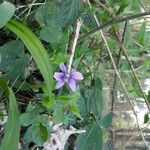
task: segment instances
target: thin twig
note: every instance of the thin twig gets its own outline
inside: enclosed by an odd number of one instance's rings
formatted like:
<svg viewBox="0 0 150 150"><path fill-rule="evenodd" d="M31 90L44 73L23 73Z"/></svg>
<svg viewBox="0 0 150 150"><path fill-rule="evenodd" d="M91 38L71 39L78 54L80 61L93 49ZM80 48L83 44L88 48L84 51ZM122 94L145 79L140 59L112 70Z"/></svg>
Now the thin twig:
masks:
<svg viewBox="0 0 150 150"><path fill-rule="evenodd" d="M116 91L117 78L117 75L115 72L114 79L111 93L112 97L111 95L112 99L111 111L113 112L114 110L115 97ZM128 27L127 23L128 25L128 21L126 21L124 27L123 33L122 36L122 43L124 43L125 38L125 34L127 30L127 25ZM118 58L116 62L116 66L118 70L119 68L120 60L122 55L121 50L120 48ZM114 138L113 133L113 131L112 134L112 139L114 139L113 136ZM112 126L113 128L113 125Z"/></svg>
<svg viewBox="0 0 150 150"><path fill-rule="evenodd" d="M73 40L70 51L70 55L68 63L68 73L70 73L71 68L72 64L75 51L76 45L77 45L77 41L79 36L80 29L82 24L82 20L80 19L78 19L76 24L75 33L73 39Z"/></svg>
<svg viewBox="0 0 150 150"><path fill-rule="evenodd" d="M141 0L138 0L141 6L144 10L146 13L147 10L143 4L142 4Z"/></svg>
<svg viewBox="0 0 150 150"><path fill-rule="evenodd" d="M99 31L105 44L106 48L111 60L115 71L120 81L124 91L128 99L128 101L130 105L135 116L136 121L139 132L141 134L142 138L144 138L139 125L137 116L136 112L134 108L134 104L133 106L132 101L130 98L130 96L129 96L125 86L121 77L118 70L114 60L110 49L106 39L102 31L101 30ZM100 26L100 24L98 20L97 19L96 15L95 14L93 15L98 26ZM150 149L150 146L146 143L145 142L145 138L144 141L143 141L148 148ZM90 0L87 0L88 3L91 8L91 5L89 1Z"/></svg>
<svg viewBox="0 0 150 150"><path fill-rule="evenodd" d="M126 89L122 79L117 69L117 67L113 58L110 50L106 40L102 31L100 31L103 39L107 48L107 50L111 59L111 60L113 64L113 66L118 77L120 81L126 95L128 99L128 101L130 105L135 116L136 121L139 132L142 137L142 139L144 139L143 141L148 148L150 149L150 147L146 142L142 133L139 125L137 115L131 100Z"/></svg>
<svg viewBox="0 0 150 150"><path fill-rule="evenodd" d="M126 59L128 62L132 72L136 81L138 85L142 95L148 108L148 109L150 113L150 107L147 97L144 92L141 85L138 77L132 63L130 60L125 48L121 41L119 39L118 34L116 34L118 42L119 42L119 45L123 53L126 58Z"/></svg>
<svg viewBox="0 0 150 150"><path fill-rule="evenodd" d="M22 9L22 8L35 6L44 5L45 3L46 2L42 3L35 3L31 4L33 3L26 5L19 5L17 8L16 6L16 10Z"/></svg>
<svg viewBox="0 0 150 150"><path fill-rule="evenodd" d="M29 8L28 7L26 8L17 16L14 16L18 19L21 19L19 17L25 13Z"/></svg>
<svg viewBox="0 0 150 150"><path fill-rule="evenodd" d="M121 50L121 48L119 51L118 58L116 62L116 66L118 70L119 68L120 60L122 55ZM122 41L120 42L124 43L125 35L127 28L127 22L126 20L125 24L122 36ZM117 79L117 75L115 74L113 85L113 93L111 94L114 95L114 93L116 86ZM112 96L112 101L113 99L114 101L114 97Z"/></svg>
<svg viewBox="0 0 150 150"><path fill-rule="evenodd" d="M150 12L145 12L143 13L142 13L134 15L128 16L123 18L119 18L115 20L112 20L102 25L100 25L97 27L93 29L79 38L78 42L79 40L79 42L93 34L98 31L103 29L107 27L115 24L120 23L131 20L141 17L145 16L150 15Z"/></svg>
<svg viewBox="0 0 150 150"><path fill-rule="evenodd" d="M101 6L99 7L101 7L105 9L106 11L112 15L113 15L113 12L110 11L109 8L108 8L102 3L98 0L95 1Z"/></svg>
<svg viewBox="0 0 150 150"><path fill-rule="evenodd" d="M133 137L128 138L130 139L121 147L124 149L128 143L129 143L136 138L136 137L139 133L140 132L136 132L137 133L133 133L135 134L131 136ZM142 135L143 133L143 132L150 124L150 122L148 122L148 124L146 126L141 129ZM142 136L142 138L143 138L143 137ZM145 139L144 140L145 142Z"/></svg>
<svg viewBox="0 0 150 150"><path fill-rule="evenodd" d="M14 14L15 17L20 20L20 18L18 18L28 10L28 13L27 13L28 15L26 16L26 20L31 10L31 9L33 6L40 6L40 5L44 5L46 3L47 0L45 0L43 3L34 3L35 1L32 2L31 4L28 4L28 5L22 5L21 6L20 5L18 7L16 7L16 10L19 10L19 9L25 8L18 16ZM26 8L25 7L26 7ZM29 10L28 9L29 9Z"/></svg>
<svg viewBox="0 0 150 150"><path fill-rule="evenodd" d="M136 111L135 113L134 107L130 98L127 91L122 79L119 73L116 65L112 55L111 52L111 51L108 44L102 31L101 30L99 31L105 44L107 51L112 62L115 72L118 77L125 92L126 96L127 96L131 107L135 115L136 116L137 116ZM96 22L98 25L99 26L100 25L95 15L94 16L94 17L96 21ZM88 4L91 6L90 2L88 1L90 0L87 0Z"/></svg>
<svg viewBox="0 0 150 150"><path fill-rule="evenodd" d="M32 2L30 7L29 5L29 9L27 14L25 18L26 21L28 17L29 16L33 5L37 0L33 0L33 2Z"/></svg>

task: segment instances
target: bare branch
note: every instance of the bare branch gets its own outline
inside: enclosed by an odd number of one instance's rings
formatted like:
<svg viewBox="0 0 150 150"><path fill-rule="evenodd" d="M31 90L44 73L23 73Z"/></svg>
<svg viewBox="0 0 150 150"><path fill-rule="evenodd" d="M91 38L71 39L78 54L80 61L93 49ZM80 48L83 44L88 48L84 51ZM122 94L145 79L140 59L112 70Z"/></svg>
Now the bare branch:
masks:
<svg viewBox="0 0 150 150"><path fill-rule="evenodd" d="M82 24L82 23L81 19L78 19L76 24L75 33L73 39L73 40L70 51L70 55L68 63L68 74L70 72L71 68L71 67L73 60L74 55L76 46L77 45L77 41L79 36L80 28Z"/></svg>
<svg viewBox="0 0 150 150"><path fill-rule="evenodd" d="M126 58L126 59L128 62L133 74L135 79L138 84L139 88L144 99L150 113L150 107L147 97L144 92L140 83L139 79L133 66L131 61L130 60L125 48L121 41L119 40L119 36L116 34L119 44L120 47L123 53Z"/></svg>
<svg viewBox="0 0 150 150"><path fill-rule="evenodd" d="M150 15L150 12L146 12L142 13L134 15L128 16L123 18L119 18L115 20L112 20L102 25L100 25L97 27L93 29L84 35L80 37L78 41L79 41L79 42L93 34L98 31L103 29L107 27L115 24L120 23L131 20L141 17L145 16Z"/></svg>
<svg viewBox="0 0 150 150"><path fill-rule="evenodd" d="M130 95L129 97L128 92L119 73L118 69L113 58L112 54L106 39L101 29L100 31L99 31L105 44L106 48L112 62L115 72L119 79L125 93L128 99L128 101L130 105L135 116L136 121L139 132L141 134L143 141L148 148L149 150L150 148L150 147L146 142L144 138L143 134L140 128L136 112L134 108L134 106L131 99L130 100ZM97 19L96 15L93 15L96 22L99 27L100 24ZM89 1L90 0L87 0L87 2L91 8L91 5ZM119 44L123 45L122 42ZM120 47L121 49L123 48L121 47Z"/></svg>

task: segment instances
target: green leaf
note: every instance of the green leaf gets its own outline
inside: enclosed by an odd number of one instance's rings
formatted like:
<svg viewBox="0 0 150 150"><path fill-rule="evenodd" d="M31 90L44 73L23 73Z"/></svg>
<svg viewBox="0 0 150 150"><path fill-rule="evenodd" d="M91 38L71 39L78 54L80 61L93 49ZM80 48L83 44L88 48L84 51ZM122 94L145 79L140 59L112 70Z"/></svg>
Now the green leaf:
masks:
<svg viewBox="0 0 150 150"><path fill-rule="evenodd" d="M90 123L89 125L87 125L86 129L86 133L80 134L78 135L77 139L76 143L77 141L77 150L102 150L103 141L102 130L100 126L95 122Z"/></svg>
<svg viewBox="0 0 150 150"><path fill-rule="evenodd" d="M141 92L139 88L138 84L135 78L131 77L131 83L132 89L129 91L134 92L135 95L136 93L136 96L142 97Z"/></svg>
<svg viewBox="0 0 150 150"><path fill-rule="evenodd" d="M97 27L97 25L94 19L93 14L94 13L87 13L87 14L82 17L82 18L84 21L84 25L85 25L89 28L93 28ZM102 12L101 11L101 13L102 13ZM104 17L104 16L103 15L103 17Z"/></svg>
<svg viewBox="0 0 150 150"><path fill-rule="evenodd" d="M101 115L103 107L103 103L102 92L102 81L98 78L96 78L93 82L92 92L90 96L87 101L87 105L89 112L92 112L94 114L95 118L99 119Z"/></svg>
<svg viewBox="0 0 150 150"><path fill-rule="evenodd" d="M139 53L140 53L138 48L134 46L130 46L130 49L129 47L127 51L129 56L135 57L139 57Z"/></svg>
<svg viewBox="0 0 150 150"><path fill-rule="evenodd" d="M119 49L119 47L117 43L118 42L113 39L109 39L108 42L110 49L111 47L112 52L117 53Z"/></svg>
<svg viewBox="0 0 150 150"><path fill-rule="evenodd" d="M48 138L48 131L46 127L41 123L35 125L33 125L28 128L26 134L25 132L24 140L28 143L32 141L36 143L38 146L42 146L45 141L46 143L46 141Z"/></svg>
<svg viewBox="0 0 150 150"><path fill-rule="evenodd" d="M6 82L4 80L0 79L0 90L3 90L6 95L6 96L8 99L8 118L6 127L4 137L2 143L0 147L0 150L14 150L18 149L18 145L20 132L20 125L19 116L19 112L15 96L13 92L9 87L8 89Z"/></svg>
<svg viewBox="0 0 150 150"><path fill-rule="evenodd" d="M53 117L53 122L56 123L62 123L66 124L68 120L66 115L65 114L64 106L61 104L56 104L54 108Z"/></svg>
<svg viewBox="0 0 150 150"><path fill-rule="evenodd" d="M80 99L78 103L81 116L84 118L87 116L88 116L89 112L87 108L87 99L83 96L81 95ZM87 92L83 93L87 96L89 93Z"/></svg>
<svg viewBox="0 0 150 150"><path fill-rule="evenodd" d="M148 92L147 98L149 103L150 103L150 89Z"/></svg>
<svg viewBox="0 0 150 150"><path fill-rule="evenodd" d="M39 126L40 131L42 140L45 141L48 139L49 135L48 131L46 127L43 123L40 123Z"/></svg>
<svg viewBox="0 0 150 150"><path fill-rule="evenodd" d="M65 26L73 25L78 18L79 18L81 14L83 9L83 5L81 0L64 0L62 1L61 12L61 17L62 21L61 21L64 27Z"/></svg>
<svg viewBox="0 0 150 150"><path fill-rule="evenodd" d="M119 15L124 12L125 8L129 5L129 1L125 0L122 0L120 4L120 6L117 12L115 13L118 15Z"/></svg>
<svg viewBox="0 0 150 150"><path fill-rule="evenodd" d="M42 105L48 108L52 108L53 104L54 105L55 100L55 96L56 95L52 94L51 95L44 98L42 102Z"/></svg>
<svg viewBox="0 0 150 150"><path fill-rule="evenodd" d="M24 46L22 42L18 41L11 41L0 47L0 53L1 57L0 70L5 73L3 73L3 77L9 81L9 83L14 85L18 87L22 83L25 78L26 74L26 68L28 67L29 59L29 55L25 54L24 51ZM14 83L15 80L15 85Z"/></svg>
<svg viewBox="0 0 150 150"><path fill-rule="evenodd" d="M5 1L0 5L0 28L1 28L7 24L7 23L11 18L14 14L15 10L15 6L9 2Z"/></svg>
<svg viewBox="0 0 150 150"><path fill-rule="evenodd" d="M120 65L120 70L121 72L125 72L126 70L130 70L129 65L127 61L128 60L122 59Z"/></svg>
<svg viewBox="0 0 150 150"><path fill-rule="evenodd" d="M130 6L130 10L136 13L140 13L141 11L141 6L139 2L139 0L131 0L130 3L129 8Z"/></svg>
<svg viewBox="0 0 150 150"><path fill-rule="evenodd" d="M46 83L47 87L49 91L50 94L53 89L53 74L52 67L49 62L49 57L44 47L41 42L38 38L28 27L21 23L16 21L9 21L7 25L6 26L20 38L23 42L27 48L30 52L34 59L38 67L41 72Z"/></svg>
<svg viewBox="0 0 150 150"><path fill-rule="evenodd" d="M82 120L83 119L80 114L79 106L77 105L73 105L71 106L70 107L70 112L71 112L76 115L76 116Z"/></svg>
<svg viewBox="0 0 150 150"><path fill-rule="evenodd" d="M64 55L68 55L66 54L67 52L66 51L66 47L65 47L68 43L70 38L69 35L69 31L68 33L69 29L68 28L66 29L64 29L62 33L62 38L58 41L60 42L55 42L51 43L53 42L49 43L51 44L51 47L54 52L53 54L56 53L54 54L58 54L58 58L59 57L59 53Z"/></svg>
<svg viewBox="0 0 150 150"><path fill-rule="evenodd" d="M145 124L148 123L149 119L149 114L145 114L144 117L144 122Z"/></svg>
<svg viewBox="0 0 150 150"><path fill-rule="evenodd" d="M103 126L105 128L109 128L111 126L112 120L112 112L109 113L105 116L102 118L101 118L100 122L101 126Z"/></svg>
<svg viewBox="0 0 150 150"><path fill-rule="evenodd" d="M145 45L146 39L147 38L146 35L146 22L143 22L143 23L137 36L139 43L144 46Z"/></svg>
<svg viewBox="0 0 150 150"><path fill-rule="evenodd" d="M47 42L53 42L51 43L57 42L55 43L59 42L59 41L62 37L62 32L60 28L54 23L54 24L49 25L49 26L44 28L41 32L40 35L43 40Z"/></svg>
<svg viewBox="0 0 150 150"><path fill-rule="evenodd" d="M50 136L51 130L51 128L49 124L50 119L49 118L47 115L43 114L44 115L39 115L36 119L36 121L30 126L28 128L23 138L27 146L30 142L34 142L36 145L41 146L45 143L43 142L46 142Z"/></svg>
<svg viewBox="0 0 150 150"><path fill-rule="evenodd" d="M4 95L8 98L6 99L9 99L9 91L6 81L4 79L0 78L0 90L1 90L6 94Z"/></svg>
<svg viewBox="0 0 150 150"><path fill-rule="evenodd" d="M39 114L41 110L38 106L29 111L25 111L27 112L21 114L20 118L20 122L22 126L28 126L35 123L39 118L38 117Z"/></svg>
<svg viewBox="0 0 150 150"><path fill-rule="evenodd" d="M48 42L54 43L58 43L61 40L62 36L62 32L60 23L59 10L58 8L53 1L48 1L45 5L41 5L38 9L35 15L35 19L37 20L40 25L42 25L42 29L40 33L41 38L45 41Z"/></svg>
<svg viewBox="0 0 150 150"><path fill-rule="evenodd" d="M72 113L78 117L78 118L82 119L82 116L81 118L79 107L77 103L79 99L79 94L75 93L73 93L63 96L58 96L56 97L57 101L56 105L55 103L54 111L54 115L53 117L56 122L61 122L61 120L65 123L67 123L67 117L68 117L70 113Z"/></svg>
<svg viewBox="0 0 150 150"><path fill-rule="evenodd" d="M68 60L68 56L66 54L56 53L58 54L54 54L50 59L50 62L57 64L59 64L63 63Z"/></svg>
<svg viewBox="0 0 150 150"><path fill-rule="evenodd" d="M57 99L58 99L65 103L65 104L68 103L69 105L76 104L79 98L79 95L76 93L70 93L70 94L63 96L58 96Z"/></svg>

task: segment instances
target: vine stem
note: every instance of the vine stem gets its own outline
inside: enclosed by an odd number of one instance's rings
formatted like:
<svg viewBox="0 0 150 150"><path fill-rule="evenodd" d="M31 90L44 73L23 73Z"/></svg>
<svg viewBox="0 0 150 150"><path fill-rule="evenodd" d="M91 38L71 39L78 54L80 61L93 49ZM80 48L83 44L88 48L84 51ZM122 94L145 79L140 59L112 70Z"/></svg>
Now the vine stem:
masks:
<svg viewBox="0 0 150 150"><path fill-rule="evenodd" d="M98 31L103 29L107 27L115 24L120 23L131 20L141 17L145 16L150 15L150 12L145 12L143 13L138 14L134 15L131 15L126 17L120 18L113 20L112 20L108 22L103 24L104 25L99 25L99 26L93 29L79 38L78 42L79 40L79 42L93 34Z"/></svg>
<svg viewBox="0 0 150 150"><path fill-rule="evenodd" d="M115 72L113 84L111 92L112 101L111 110L113 113L114 109L114 105L115 101L116 89L117 79L117 75ZM122 38L121 42L124 43L125 37L126 34L125 34L127 30L128 22L129 21L126 21L124 26L123 35L122 33ZM119 66L122 54L121 52L121 48L119 51L118 57L116 61L116 66L118 70L119 68ZM114 138L114 133L113 130L111 135L113 140ZM113 128L113 123L112 126Z"/></svg>
<svg viewBox="0 0 150 150"><path fill-rule="evenodd" d="M73 61L74 56L77 43L78 37L79 39L79 34L81 26L83 21L80 19L78 19L76 23L75 32L74 33L73 40L70 50L70 55L68 63L68 73L70 73L71 68Z"/></svg>
<svg viewBox="0 0 150 150"><path fill-rule="evenodd" d="M104 42L108 53L113 65L115 72L119 79L125 93L128 99L128 101L130 105L135 116L136 121L139 132L142 138L144 143L148 148L149 150L150 148L150 147L147 143L144 138L144 136L141 129L140 128L138 120L137 114L134 108L134 106L131 99L130 100L130 95L129 97L128 92L124 84L119 72L114 60L110 49L104 34L103 35L103 31L101 30L99 30L100 33ZM99 27L100 25L100 24L95 14L93 15L96 22ZM87 0L87 2L91 8L91 5L89 1L90 0Z"/></svg>
<svg viewBox="0 0 150 150"><path fill-rule="evenodd" d="M134 106L131 99L130 100L130 96L129 96L125 86L121 77L118 70L112 55L109 47L104 35L102 31L100 30L101 35L103 40L105 44L110 57L113 64L113 66L117 76L118 76L119 79L125 93L128 99L128 101L130 105L135 116L136 121L139 132L142 138L144 143L148 148L149 150L150 148L150 147L145 140L144 136L141 130L139 125L137 116L136 112L134 108Z"/></svg>
<svg viewBox="0 0 150 150"><path fill-rule="evenodd" d="M140 83L140 81L133 66L132 62L130 60L125 48L121 41L120 42L119 37L117 33L116 35L117 39L120 47L123 53L126 58L126 59L128 62L133 74L136 81L138 85L142 95L144 99L146 104L149 111L150 113L150 107L147 97L144 92Z"/></svg>

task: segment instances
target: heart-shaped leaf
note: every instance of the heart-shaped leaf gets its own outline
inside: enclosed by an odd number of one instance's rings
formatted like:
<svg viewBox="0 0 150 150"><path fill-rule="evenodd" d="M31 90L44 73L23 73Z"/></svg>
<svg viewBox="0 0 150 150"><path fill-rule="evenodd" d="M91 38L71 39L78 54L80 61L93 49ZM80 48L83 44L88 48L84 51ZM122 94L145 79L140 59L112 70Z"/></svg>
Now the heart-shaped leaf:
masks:
<svg viewBox="0 0 150 150"><path fill-rule="evenodd" d="M14 14L15 10L15 6L9 2L5 1L0 5L0 28L1 28L7 24L7 23L11 18Z"/></svg>

